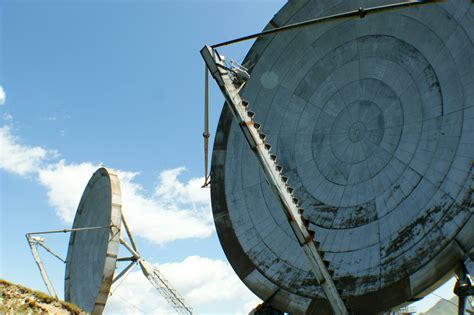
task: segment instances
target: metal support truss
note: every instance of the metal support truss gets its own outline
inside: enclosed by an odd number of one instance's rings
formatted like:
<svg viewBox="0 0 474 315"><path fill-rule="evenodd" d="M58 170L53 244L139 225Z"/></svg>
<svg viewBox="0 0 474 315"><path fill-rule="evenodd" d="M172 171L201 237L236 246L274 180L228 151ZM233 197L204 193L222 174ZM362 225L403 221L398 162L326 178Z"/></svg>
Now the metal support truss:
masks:
<svg viewBox="0 0 474 315"><path fill-rule="evenodd" d="M169 283L162 275L158 268L151 265L142 259L138 251L125 219L122 214L122 221L129 239L130 241L130 245L125 239L120 236L120 243L129 251L132 256L121 259L120 261L129 260L132 262L112 281L115 282L131 270L138 262L144 275L165 299L167 302L178 314L189 315L193 313L192 308L188 305L186 303L184 299Z"/></svg>
<svg viewBox="0 0 474 315"><path fill-rule="evenodd" d="M253 121L254 113L249 110L249 104L240 97L239 91L245 84L245 77L249 75L243 69L234 67L228 68L215 49L206 46L200 51L208 68L221 90L229 107L240 127L250 147L260 163L270 187L279 201L293 231L300 245L304 252L311 270L322 289L335 314L340 315L348 314L346 307L324 262L313 240L314 233L307 230L308 222L301 215L303 211L299 206L299 201L293 194L293 189L287 185L288 179L281 174L282 167L276 163L277 157L271 153L271 146L265 142L265 135L260 132L260 124Z"/></svg>
<svg viewBox="0 0 474 315"><path fill-rule="evenodd" d="M179 314L192 314L192 308L187 305L186 304L183 297L174 289L170 285L167 280L163 277L158 268L152 266L143 260L139 260L140 266L144 274L147 278L166 300L175 310Z"/></svg>

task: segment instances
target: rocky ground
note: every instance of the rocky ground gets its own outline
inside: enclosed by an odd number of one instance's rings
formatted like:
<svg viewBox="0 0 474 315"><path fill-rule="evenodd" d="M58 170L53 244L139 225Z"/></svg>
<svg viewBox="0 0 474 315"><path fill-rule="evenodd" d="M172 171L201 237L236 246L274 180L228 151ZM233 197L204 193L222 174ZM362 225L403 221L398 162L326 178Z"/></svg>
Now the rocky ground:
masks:
<svg viewBox="0 0 474 315"><path fill-rule="evenodd" d="M51 297L41 292L34 291L19 285L13 284L1 279L0 280L0 314L86 314L74 305Z"/></svg>

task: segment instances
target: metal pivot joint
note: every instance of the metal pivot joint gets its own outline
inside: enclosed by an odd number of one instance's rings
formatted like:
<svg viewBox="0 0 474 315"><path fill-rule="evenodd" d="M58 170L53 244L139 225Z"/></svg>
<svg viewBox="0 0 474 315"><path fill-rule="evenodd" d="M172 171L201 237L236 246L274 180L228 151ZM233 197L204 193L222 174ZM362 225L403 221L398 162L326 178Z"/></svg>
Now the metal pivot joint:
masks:
<svg viewBox="0 0 474 315"><path fill-rule="evenodd" d="M249 104L241 98L239 93L249 76L245 69L234 65L228 68L215 49L205 46L201 51L202 56L225 98L226 102L238 123L247 141L263 170L268 183L278 200L300 245L304 252L311 270L322 289L335 314L340 315L348 314L348 311L324 262L321 255L312 239L313 233L306 228L308 223L302 216L302 210L298 205L298 200L292 193L292 189L288 186L286 177L281 174L281 166L277 165L275 155L271 153L271 146L265 142L265 136L260 133L260 124L253 121L254 113L249 110Z"/></svg>

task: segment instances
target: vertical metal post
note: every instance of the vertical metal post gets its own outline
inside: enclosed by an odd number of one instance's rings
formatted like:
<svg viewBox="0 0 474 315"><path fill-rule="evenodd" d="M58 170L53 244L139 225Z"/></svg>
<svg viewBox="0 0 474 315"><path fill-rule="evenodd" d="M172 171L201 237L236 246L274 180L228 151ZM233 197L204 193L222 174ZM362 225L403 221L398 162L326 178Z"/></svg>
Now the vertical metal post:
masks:
<svg viewBox="0 0 474 315"><path fill-rule="evenodd" d="M209 182L208 159L208 152L210 132L209 131L209 107L208 84L208 72L207 65L205 65L205 79L204 102L204 129L203 133L204 145L204 179L205 181L202 188L208 186Z"/></svg>

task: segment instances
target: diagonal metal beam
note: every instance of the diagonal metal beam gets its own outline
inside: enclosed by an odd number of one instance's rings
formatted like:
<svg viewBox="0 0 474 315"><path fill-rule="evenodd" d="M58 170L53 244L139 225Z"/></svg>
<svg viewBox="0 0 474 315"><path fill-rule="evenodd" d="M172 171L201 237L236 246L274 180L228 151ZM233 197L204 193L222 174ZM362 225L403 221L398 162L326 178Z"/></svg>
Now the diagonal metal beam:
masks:
<svg viewBox="0 0 474 315"><path fill-rule="evenodd" d="M133 237L130 231L127 221L126 221L124 216L122 212L121 216L122 218L122 222L124 226L129 239L134 250L137 251L137 247Z"/></svg>
<svg viewBox="0 0 474 315"><path fill-rule="evenodd" d="M354 17L358 17L362 18L369 14L384 12L409 6L439 2L446 2L442 0L411 0L402 2L367 8L362 8L332 15L295 23L272 29L250 35L245 36L235 39L212 45L211 48L216 48L264 36L299 28L305 27L329 21Z"/></svg>
<svg viewBox="0 0 474 315"><path fill-rule="evenodd" d="M112 283L114 283L121 278L131 270L137 263L137 261L136 260L132 260L112 281Z"/></svg>
<svg viewBox="0 0 474 315"><path fill-rule="evenodd" d="M265 137L259 131L260 125L253 121L254 114L248 110L249 104L241 99L239 92L245 83L241 83L241 79L237 78L240 69L228 69L225 65L223 60L213 48L206 46L200 51L211 73L221 90L229 107L240 127L249 145L261 166L270 187L276 196L305 255L311 270L329 302L335 314L340 315L348 314L347 309L323 260L321 255L313 241L313 235L307 228L308 223L301 215L303 210L298 205L298 199L292 194L293 190L287 184L287 180L281 175L281 166L276 164L276 156L271 153L271 146L264 141Z"/></svg>
<svg viewBox="0 0 474 315"><path fill-rule="evenodd" d="M66 261L62 258L55 252L49 247L46 245L43 239L39 239L39 240L32 237L30 238L35 239L35 241L38 245L42 247L48 252L55 257L64 263L66 263Z"/></svg>
<svg viewBox="0 0 474 315"><path fill-rule="evenodd" d="M56 298L58 298L58 297L54 288L47 274L39 254L37 248L38 243L37 242L31 235L27 234L26 235L27 241L29 246L32 253L32 255L39 269L42 278L50 295Z"/></svg>

